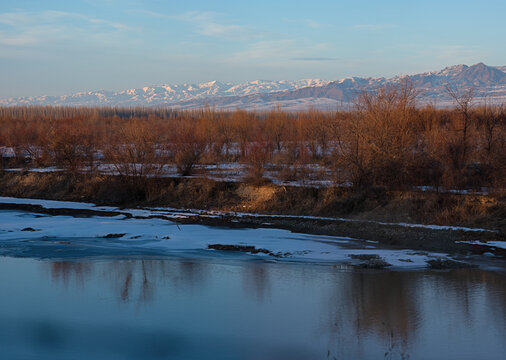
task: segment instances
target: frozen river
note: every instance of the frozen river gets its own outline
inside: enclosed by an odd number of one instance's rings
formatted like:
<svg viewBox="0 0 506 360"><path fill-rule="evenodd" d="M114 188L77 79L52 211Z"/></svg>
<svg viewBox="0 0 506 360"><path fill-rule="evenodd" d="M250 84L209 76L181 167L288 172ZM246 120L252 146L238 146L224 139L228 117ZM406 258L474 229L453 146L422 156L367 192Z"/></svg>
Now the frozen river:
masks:
<svg viewBox="0 0 506 360"><path fill-rule="evenodd" d="M448 255L386 248L367 240L299 234L277 229L250 229L183 225L153 216L153 212L139 210L117 214L53 215L16 209L0 211L0 359L245 359L286 360L309 359L503 359L506 352L506 274L503 266L447 271L427 271L427 260ZM95 211L118 211L114 208L100 208L87 204L8 199L4 200L60 209L91 209ZM357 255L373 254L388 262L390 270L359 269ZM268 250L270 254L209 250L211 244L250 246Z"/></svg>

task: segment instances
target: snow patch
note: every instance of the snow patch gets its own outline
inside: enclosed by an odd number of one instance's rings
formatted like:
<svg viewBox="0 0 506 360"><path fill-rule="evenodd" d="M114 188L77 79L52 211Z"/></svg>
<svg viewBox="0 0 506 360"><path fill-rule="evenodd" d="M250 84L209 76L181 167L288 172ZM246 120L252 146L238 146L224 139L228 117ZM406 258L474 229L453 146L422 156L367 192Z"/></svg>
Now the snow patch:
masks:
<svg viewBox="0 0 506 360"><path fill-rule="evenodd" d="M11 198L2 197L0 202L41 205L47 208L62 208L85 209L100 211L118 211L145 218L128 218L124 215L112 216L97 216L84 218L67 216L51 216L16 210L1 210L0 223L0 254L6 256L26 255L38 257L31 246L46 246L56 243L60 251L65 251L65 246L79 246L81 256L86 256L87 251L100 251L106 254L113 254L120 249L132 252L146 250L161 256L180 252L207 251L210 244L241 245L254 246L259 249L266 249L279 257L273 258L266 254L248 255L284 261L293 261L347 263L351 262L351 255L364 254L376 254L395 268L424 268L428 259L447 256L443 254L416 253L410 250L385 249L366 241L345 237L312 235L293 233L286 230L261 228L257 229L218 228L200 225L182 225L172 221L148 217L160 212L146 209L120 209L113 207L102 207L87 203Z"/></svg>

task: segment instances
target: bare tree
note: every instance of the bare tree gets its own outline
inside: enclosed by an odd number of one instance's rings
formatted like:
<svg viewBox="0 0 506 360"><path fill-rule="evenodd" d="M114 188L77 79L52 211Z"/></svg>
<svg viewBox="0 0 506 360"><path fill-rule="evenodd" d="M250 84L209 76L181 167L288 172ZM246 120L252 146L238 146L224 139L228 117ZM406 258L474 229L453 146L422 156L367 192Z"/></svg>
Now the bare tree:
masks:
<svg viewBox="0 0 506 360"><path fill-rule="evenodd" d="M460 90L455 87L455 86L448 83L446 86L446 90L451 97L453 98L457 105L457 108L462 117L462 124L461 128L457 130L462 132L461 142L462 150L460 167L465 166L467 161L468 139L468 135L470 124L470 118L471 120L470 111L472 106L472 102L474 98L474 87L469 88Z"/></svg>

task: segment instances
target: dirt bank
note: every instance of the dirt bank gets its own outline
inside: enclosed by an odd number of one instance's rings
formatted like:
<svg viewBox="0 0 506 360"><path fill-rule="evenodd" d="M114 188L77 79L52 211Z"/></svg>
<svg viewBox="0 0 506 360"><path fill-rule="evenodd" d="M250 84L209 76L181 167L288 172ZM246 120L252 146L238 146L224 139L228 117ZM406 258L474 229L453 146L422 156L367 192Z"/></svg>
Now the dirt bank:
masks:
<svg viewBox="0 0 506 360"><path fill-rule="evenodd" d="M216 217L197 216L177 220L181 222L223 226L272 227L306 233L343 236L372 240L391 246L432 251L440 251L467 254L479 254L491 251L500 257L506 256L504 248L491 249L487 246L464 244L459 241L506 241L506 199L497 196L444 194L417 192L394 192L375 189L364 192L353 192L349 189L331 188L310 188L277 186L270 184L250 184L212 181L207 179L176 179L172 178L135 180L112 176L69 175L58 173L2 172L0 176L0 196L6 196L92 202L103 205L113 205L126 207L149 206L247 212L253 213L337 217L357 220L352 222L335 219L310 219L306 218L238 216L227 214ZM369 220L384 222L401 222L487 228L497 232L473 232L424 228L415 228L398 225L377 223ZM52 209L53 215L59 213Z"/></svg>

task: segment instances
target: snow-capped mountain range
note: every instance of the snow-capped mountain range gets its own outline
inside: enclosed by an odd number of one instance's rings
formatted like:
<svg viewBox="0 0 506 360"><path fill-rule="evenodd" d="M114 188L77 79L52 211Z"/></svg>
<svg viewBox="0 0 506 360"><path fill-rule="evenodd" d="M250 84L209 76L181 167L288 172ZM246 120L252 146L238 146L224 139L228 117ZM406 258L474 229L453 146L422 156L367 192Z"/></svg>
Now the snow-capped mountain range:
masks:
<svg viewBox="0 0 506 360"><path fill-rule="evenodd" d="M397 84L408 76L420 94L419 102L432 104L438 107L452 106L452 101L446 90L447 83L461 89L475 88L475 102L506 103L506 66L494 67L479 63L471 66L459 65L447 67L441 70L412 75L404 75L391 78L375 77L364 78L350 77L335 81L316 79L306 79L295 81L276 81L258 80L237 84L214 81L200 84L167 85L151 86L114 92L105 90L75 93L70 95L14 98L0 100L0 105L6 106L27 105L97 106L166 106L183 109L193 109L208 105L220 109L270 110L277 105L286 110L304 110L310 108L329 110L349 106L358 93L374 89L389 84Z"/></svg>

